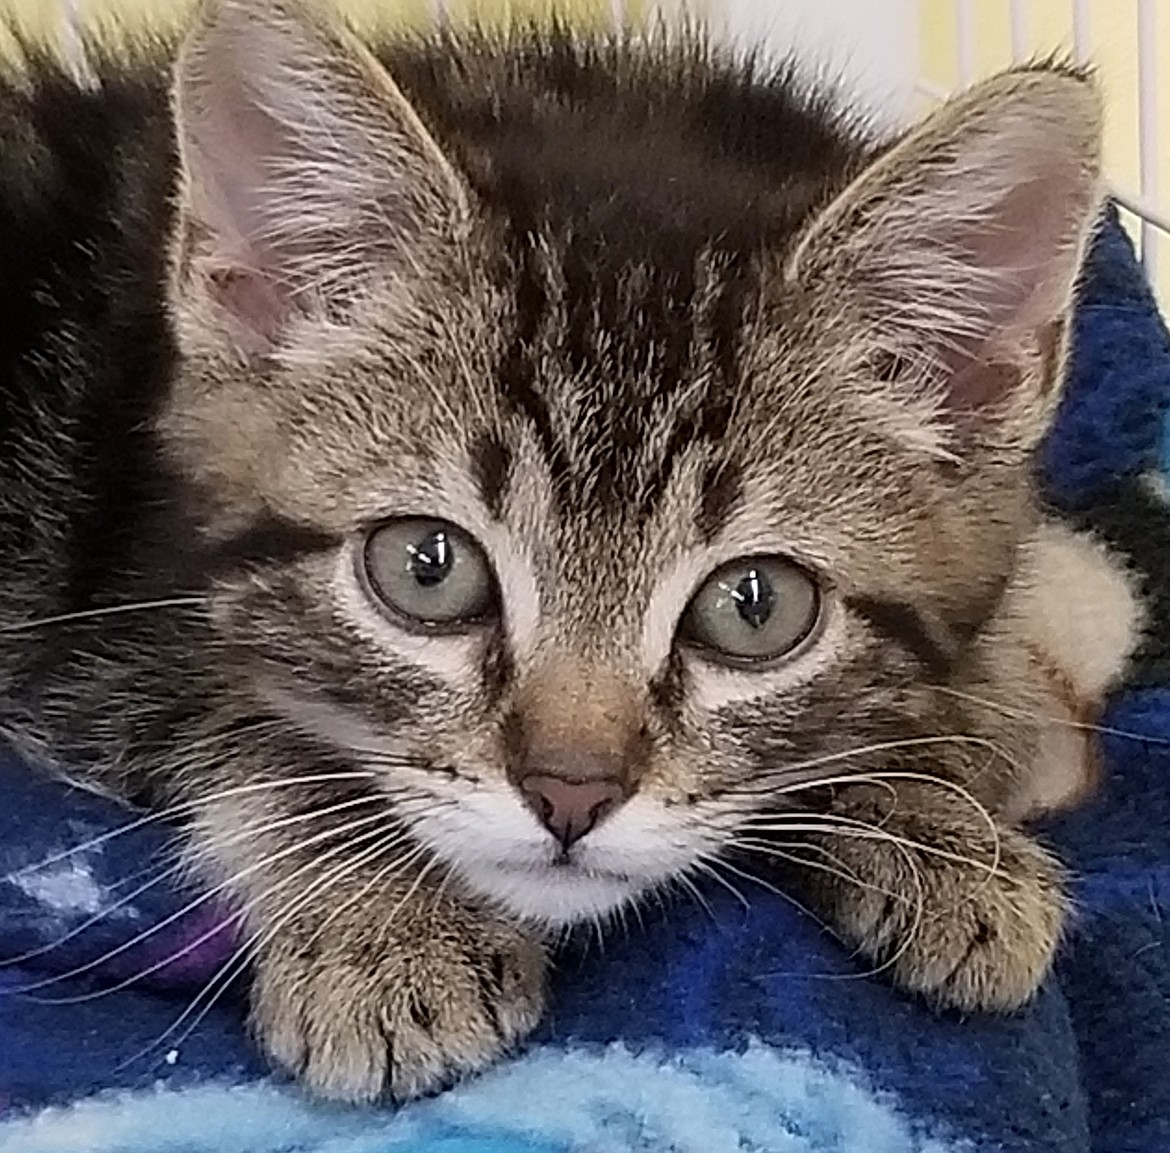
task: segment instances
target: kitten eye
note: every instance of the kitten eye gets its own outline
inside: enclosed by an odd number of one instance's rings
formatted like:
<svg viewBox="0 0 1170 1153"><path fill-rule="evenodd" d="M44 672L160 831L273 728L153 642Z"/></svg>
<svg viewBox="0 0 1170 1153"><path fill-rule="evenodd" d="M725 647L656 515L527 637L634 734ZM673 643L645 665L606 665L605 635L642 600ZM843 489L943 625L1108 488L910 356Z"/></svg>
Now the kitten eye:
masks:
<svg viewBox="0 0 1170 1153"><path fill-rule="evenodd" d="M680 638L732 663L750 664L774 661L790 654L814 632L821 616L821 593L816 580L803 568L783 558L758 557L734 561L717 570L696 593L682 621Z"/></svg>
<svg viewBox="0 0 1170 1153"><path fill-rule="evenodd" d="M375 599L401 617L424 625L446 626L471 624L491 614L496 592L491 569L480 547L470 535L453 524L443 521L412 518L386 523L375 528L367 538L362 556L364 582Z"/></svg>

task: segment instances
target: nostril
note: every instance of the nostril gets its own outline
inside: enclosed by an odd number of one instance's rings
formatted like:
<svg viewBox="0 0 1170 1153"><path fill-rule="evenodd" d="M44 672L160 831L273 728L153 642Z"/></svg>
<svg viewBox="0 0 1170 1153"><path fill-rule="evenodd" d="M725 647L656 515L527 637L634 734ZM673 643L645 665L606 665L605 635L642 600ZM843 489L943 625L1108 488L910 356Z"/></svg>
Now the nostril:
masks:
<svg viewBox="0 0 1170 1153"><path fill-rule="evenodd" d="M539 819L546 825L553 819L555 810L553 802L536 788L532 790L526 790L526 794L534 805Z"/></svg>
<svg viewBox="0 0 1170 1153"><path fill-rule="evenodd" d="M625 790L620 781L611 779L582 781L573 781L545 774L532 774L519 781L521 791L542 823L566 848L586 835L625 798Z"/></svg>

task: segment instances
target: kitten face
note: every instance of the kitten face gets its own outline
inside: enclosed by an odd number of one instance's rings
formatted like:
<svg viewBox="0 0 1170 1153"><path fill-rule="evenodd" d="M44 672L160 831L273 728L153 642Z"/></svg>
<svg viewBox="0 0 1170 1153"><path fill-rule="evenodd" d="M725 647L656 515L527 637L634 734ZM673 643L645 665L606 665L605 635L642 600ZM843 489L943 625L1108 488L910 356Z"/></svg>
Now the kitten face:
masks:
<svg viewBox="0 0 1170 1153"><path fill-rule="evenodd" d="M222 539L272 521L306 545L216 587L213 621L243 684L296 725L380 772L389 806L463 882L517 914L555 924L600 914L736 849L753 814L798 808L814 763L823 779L859 748L966 728L937 683L987 673L977 640L998 612L1019 545L1036 524L1026 465L1053 404L1063 352L1062 320L1097 194L1080 80L1026 72L922 129L867 167L870 150L839 135L835 157L793 160L785 197L764 163L739 215L728 215L721 181L689 187L704 160L673 121L654 129L667 157L650 192L629 178L594 212L604 158L583 159L575 174L539 151L518 158L503 127L467 140L438 96L416 112L361 50L336 33L283 24L279 13L246 29L256 76L224 76L213 44L179 70L178 107L187 186L172 299L187 364L162 425L175 463L204 504L207 535ZM482 564L491 604L454 628L412 623L385 605L367 568L370 533L413 517L429 523L399 542L404 573L438 521L459 563ZM754 628L734 599L762 571L797 615L791 648L767 660L728 659L687 632L710 579L724 572L726 587L712 609L730 628ZM574 778L578 762L622 782L623 798L566 848L542 822L523 782L534 775ZM298 110L285 73L263 69L273 49L310 79L310 111ZM216 116L210 92L231 86L266 125ZM548 112L543 92L514 87L513 132ZM564 115L586 149L613 108ZM257 151L288 186L240 186ZM1001 214L989 248L962 226ZM1050 225L1016 191L1041 188Z"/></svg>
<svg viewBox="0 0 1170 1153"><path fill-rule="evenodd" d="M931 713L918 662L855 607L873 599L945 607L957 572L939 560L948 538L985 536L985 558L1011 546L1019 528L1008 518L992 534L962 506L969 484L940 475L930 455L874 428L864 408L839 397L841 356L796 354L775 327L762 342L748 308L734 320L738 354L733 382L698 366L673 379L630 373L616 358L569 370L550 348L533 368L531 404L546 413L563 456L552 459L535 420L511 406L499 380L500 339L514 324L503 288L471 304L456 294L435 304L462 336L457 357L445 330L429 347L415 331L386 331L392 296L369 302L378 326L349 333L332 360L314 332L309 372L298 371L297 350L264 387L263 418L256 414L254 382L246 382L250 443L260 460L250 498L259 506L337 541L299 562L223 591L221 629L238 645L257 693L298 723L385 772L388 796L424 841L476 888L522 915L557 922L600 913L725 853L746 813L773 807L806 761L914 730ZM377 603L361 576L365 536L374 526L403 517L437 518L463 528L484 552L497 591L499 619L456 632L407 628ZM821 607L811 635L792 655L757 667L736 667L679 638L680 622L700 588L724 565L754 557L788 558L817 584ZM583 747L622 760L638 782L635 794L565 854L514 784L535 742L569 753ZM643 338L629 328L595 334L599 347L635 355ZM606 437L606 424L633 418L645 430L642 444ZM701 338L684 323L672 338L702 358ZM978 603L982 571L960 575ZM760 270L750 289L756 300L765 290ZM723 390L731 385L738 399L728 412Z"/></svg>

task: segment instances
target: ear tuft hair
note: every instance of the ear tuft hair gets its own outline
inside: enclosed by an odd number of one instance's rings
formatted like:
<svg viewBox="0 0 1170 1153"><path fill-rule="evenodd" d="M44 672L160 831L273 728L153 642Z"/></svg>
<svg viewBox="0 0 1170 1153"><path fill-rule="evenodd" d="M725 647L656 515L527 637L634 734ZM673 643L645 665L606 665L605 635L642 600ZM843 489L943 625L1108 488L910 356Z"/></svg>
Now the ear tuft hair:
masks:
<svg viewBox="0 0 1170 1153"><path fill-rule="evenodd" d="M261 349L276 340L289 315L353 291L368 274L407 275L426 270L432 252L455 233L468 209L464 186L394 82L356 39L299 0L212 0L204 5L180 53L174 81L174 106L183 177L178 293L199 291L212 301L231 340Z"/></svg>
<svg viewBox="0 0 1170 1153"><path fill-rule="evenodd" d="M875 369L874 385L928 405L958 437L986 435L1008 411L1023 410L1033 414L1026 438L1037 439L1053 399L1044 392L1058 377L1064 346L1064 327L1085 247L1101 211L1101 102L1089 73L1049 64L1007 72L955 97L873 163L810 225L789 263L788 275L821 291L846 292L856 321L870 334L874 363L900 365L894 379L883 381Z"/></svg>

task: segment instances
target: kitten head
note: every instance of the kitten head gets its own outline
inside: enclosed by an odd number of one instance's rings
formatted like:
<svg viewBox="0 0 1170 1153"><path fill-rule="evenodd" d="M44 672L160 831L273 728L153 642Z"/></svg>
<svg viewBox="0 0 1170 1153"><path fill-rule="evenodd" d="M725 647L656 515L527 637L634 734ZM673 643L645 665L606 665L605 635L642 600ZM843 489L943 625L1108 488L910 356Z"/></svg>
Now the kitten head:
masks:
<svg viewBox="0 0 1170 1153"><path fill-rule="evenodd" d="M348 34L292 1L223 0L206 8L178 60L175 109L182 170L171 296L184 362L162 429L212 541L278 544L217 580L213 621L234 677L293 724L374 768L415 837L473 888L520 914L558 923L596 914L751 842L760 816L809 804L808 782L887 767L891 754L954 778L968 773L972 746L935 738L983 732L979 795L1004 806L1038 740L1032 726L967 713L956 685L1022 704L1035 698L1006 593L1037 522L1028 464L1058 398L1070 296L1099 201L1099 101L1088 79L1060 68L1019 69L961 95L891 145L871 147L782 72L755 80L701 46L588 46L561 37L404 43L385 49L397 81Z"/></svg>

